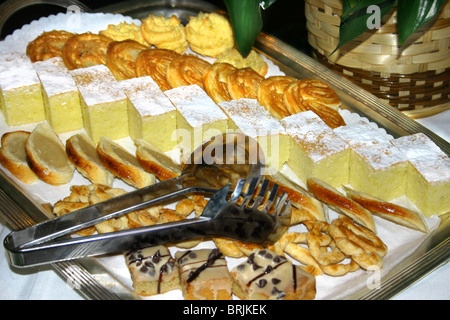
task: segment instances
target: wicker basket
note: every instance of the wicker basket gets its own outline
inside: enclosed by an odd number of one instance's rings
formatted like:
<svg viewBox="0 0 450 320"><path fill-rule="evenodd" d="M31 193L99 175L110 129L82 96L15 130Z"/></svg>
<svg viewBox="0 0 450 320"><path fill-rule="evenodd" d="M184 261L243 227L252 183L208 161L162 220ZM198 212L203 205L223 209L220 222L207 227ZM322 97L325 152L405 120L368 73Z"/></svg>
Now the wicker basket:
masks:
<svg viewBox="0 0 450 320"><path fill-rule="evenodd" d="M305 13L307 22L308 40L312 47L315 58L332 69L346 77L384 101L413 117L418 118L432 115L450 108L450 1L446 2L437 19L423 27L410 37L404 45L400 47L397 40L396 11L395 7L383 18L380 29L368 31L345 45L332 55L330 55L339 42L339 34L340 16L342 12L342 0L306 0Z"/></svg>

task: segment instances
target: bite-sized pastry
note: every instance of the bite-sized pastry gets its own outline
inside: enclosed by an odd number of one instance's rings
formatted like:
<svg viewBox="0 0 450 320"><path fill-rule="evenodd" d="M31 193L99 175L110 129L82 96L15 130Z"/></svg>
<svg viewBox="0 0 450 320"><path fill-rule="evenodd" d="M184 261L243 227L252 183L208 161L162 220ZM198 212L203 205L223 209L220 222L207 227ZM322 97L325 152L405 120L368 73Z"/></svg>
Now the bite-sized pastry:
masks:
<svg viewBox="0 0 450 320"><path fill-rule="evenodd" d="M47 120L56 133L60 133L78 130L83 127L83 123L80 99L78 89L73 78L70 74L61 57L55 57L46 60L33 63L33 66L37 73L42 85L45 111Z"/></svg>
<svg viewBox="0 0 450 320"><path fill-rule="evenodd" d="M1 95L0 102L4 118L8 126L14 126L31 123L45 121L45 110L43 101L41 84L36 72L30 60L25 54L12 52L8 53L0 54L0 93Z"/></svg>
<svg viewBox="0 0 450 320"><path fill-rule="evenodd" d="M134 23L122 22L117 24L109 24L105 30L99 31L99 34L106 36L110 38L115 41L133 40L138 42L146 46L150 46L149 45L141 33L140 27Z"/></svg>
<svg viewBox="0 0 450 320"><path fill-rule="evenodd" d="M179 270L181 284L183 295L186 300L230 300L232 292L232 282L225 257L218 249L201 249L197 250L178 251L175 255Z"/></svg>
<svg viewBox="0 0 450 320"><path fill-rule="evenodd" d="M34 128L26 142L25 147L27 159L30 167L41 180L52 185L61 185L70 182L73 176L74 168L68 158L63 144L57 134L55 133L47 122L42 122Z"/></svg>
<svg viewBox="0 0 450 320"><path fill-rule="evenodd" d="M95 184L101 184L107 186L112 186L114 179L114 175L104 167L96 151L96 146L86 134L79 133L70 137L66 142L66 151L71 162L81 174Z"/></svg>
<svg viewBox="0 0 450 320"><path fill-rule="evenodd" d="M167 69L171 61L180 55L176 52L171 50L161 49L148 49L141 52L138 56L136 62L136 73L138 77L151 76L163 91L172 89L167 80Z"/></svg>
<svg viewBox="0 0 450 320"><path fill-rule="evenodd" d="M358 203L365 208L370 211L375 215L403 226L426 233L428 232L428 227L421 214L408 208L385 201L382 200L365 193L348 188L344 186L347 197Z"/></svg>
<svg viewBox="0 0 450 320"><path fill-rule="evenodd" d="M181 53L187 50L188 44L186 37L185 28L181 23L181 21L174 15L168 18L162 16L158 16L151 14L146 18L142 19L141 32L145 40L150 44L160 49L169 49Z"/></svg>
<svg viewBox="0 0 450 320"><path fill-rule="evenodd" d="M285 117L290 115L287 109L283 100L283 96L286 88L292 83L297 82L295 78L287 76L272 76L263 80L258 87L257 94L257 98L260 103L273 115L278 119L281 119Z"/></svg>
<svg viewBox="0 0 450 320"><path fill-rule="evenodd" d="M18 179L24 183L29 184L33 183L39 180L37 176L30 168L27 162L25 147L26 142L30 134L30 132L20 130L18 131L8 132L2 135L1 139L0 158L0 164Z"/></svg>
<svg viewBox="0 0 450 320"><path fill-rule="evenodd" d="M179 281L179 274L175 261L168 250L165 246L155 246L132 250L125 254L126 263L131 275L134 290L138 294L144 296L149 296L163 293L180 288Z"/></svg>
<svg viewBox="0 0 450 320"><path fill-rule="evenodd" d="M289 113L292 114L310 110L314 112L332 128L334 128L345 125L345 122L338 111L341 102L335 91L325 83L319 80L311 79L302 79L297 82L290 84L286 89L284 93L283 99Z"/></svg>
<svg viewBox="0 0 450 320"><path fill-rule="evenodd" d="M230 64L226 63L213 63L204 71L203 76L203 81L204 89L213 100L217 103L232 100L228 91L228 77L232 72L236 71L236 68Z"/></svg>
<svg viewBox="0 0 450 320"><path fill-rule="evenodd" d="M63 48L63 58L65 63L69 70L88 67L101 64L106 65L106 56L109 43L113 41L111 38L103 35L90 33L83 33L81 34L77 34L68 39Z"/></svg>
<svg viewBox="0 0 450 320"><path fill-rule="evenodd" d="M195 84L203 88L203 75L205 71L210 65L210 63L194 55L183 54L177 57L170 62L167 69L167 80L169 84L172 88L183 86L193 85Z"/></svg>
<svg viewBox="0 0 450 320"><path fill-rule="evenodd" d="M43 61L55 57L62 57L63 53L62 50L64 46L68 39L74 35L74 33L69 32L61 30L54 30L50 31L44 32L32 41L27 44L26 53L32 62Z"/></svg>
<svg viewBox="0 0 450 320"><path fill-rule="evenodd" d="M228 76L228 83L227 87L231 98L236 100L243 98L253 99L257 99L257 91L260 84L265 78L251 68L242 68L236 70Z"/></svg>
<svg viewBox="0 0 450 320"><path fill-rule="evenodd" d="M298 266L294 265L284 257L276 254L272 251L267 249L262 249L253 251L246 261L233 268L231 272L233 280L233 293L243 300L314 300L316 292L315 277Z"/></svg>
<svg viewBox="0 0 450 320"><path fill-rule="evenodd" d="M106 168L118 178L138 189L154 184L156 181L155 175L144 170L135 156L130 153L124 148L117 143L106 137L101 137L101 138L97 146L97 152L102 163Z"/></svg>
<svg viewBox="0 0 450 320"><path fill-rule="evenodd" d="M251 50L248 56L244 58L236 47L232 47L234 48L229 49L224 52L217 58L216 62L223 62L228 63L234 66L239 69L244 68L251 68L262 76L266 75L268 71L268 64L264 61L263 57L254 50Z"/></svg>
<svg viewBox="0 0 450 320"><path fill-rule="evenodd" d="M356 202L344 195L334 188L317 178L309 178L307 181L308 190L314 194L319 199L338 212L339 212L350 218L350 219L375 233L376 233L376 229L371 212Z"/></svg>
<svg viewBox="0 0 450 320"><path fill-rule="evenodd" d="M136 61L138 56L141 51L148 49L148 47L134 40L125 40L121 41L115 41L111 42L108 46L106 58L106 64L118 81L123 80L134 78L136 77Z"/></svg>
<svg viewBox="0 0 450 320"><path fill-rule="evenodd" d="M235 43L233 29L229 20L224 16L217 13L207 13L201 12L196 16L191 16L188 23L186 26L186 37L190 48L197 53L204 56L217 57L225 51L233 47Z"/></svg>
<svg viewBox="0 0 450 320"><path fill-rule="evenodd" d="M70 71L78 87L80 93L84 124L84 128L94 143L97 143L102 136L108 137L114 140L129 136L128 121L127 98L123 91L119 90L117 86L117 81L109 69L104 65L97 65L91 67L75 69Z"/></svg>

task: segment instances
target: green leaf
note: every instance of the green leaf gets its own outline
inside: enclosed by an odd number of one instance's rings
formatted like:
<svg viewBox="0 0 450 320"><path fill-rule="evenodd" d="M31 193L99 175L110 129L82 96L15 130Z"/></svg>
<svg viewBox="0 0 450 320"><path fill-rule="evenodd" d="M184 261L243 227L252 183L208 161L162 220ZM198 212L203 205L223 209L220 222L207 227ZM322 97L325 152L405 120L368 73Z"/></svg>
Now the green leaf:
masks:
<svg viewBox="0 0 450 320"><path fill-rule="evenodd" d="M414 33L422 26L433 18L447 0L417 0L413 1L407 0L398 0L397 17L398 32L399 44L402 45L410 35Z"/></svg>
<svg viewBox="0 0 450 320"><path fill-rule="evenodd" d="M259 33L261 32L263 24L261 13L260 0L223 0L227 8L233 28L238 49L243 57L247 57L253 46L255 40ZM269 1L268 4L270 5L275 1Z"/></svg>
<svg viewBox="0 0 450 320"><path fill-rule="evenodd" d="M391 9L395 2L395 0L343 0L343 12L341 18L340 33L340 37L338 45L330 55L347 43L360 35L369 29L368 22L374 18L373 15L377 14L376 12L368 11L369 6L374 5L379 9L380 16L375 18L382 20L380 19Z"/></svg>

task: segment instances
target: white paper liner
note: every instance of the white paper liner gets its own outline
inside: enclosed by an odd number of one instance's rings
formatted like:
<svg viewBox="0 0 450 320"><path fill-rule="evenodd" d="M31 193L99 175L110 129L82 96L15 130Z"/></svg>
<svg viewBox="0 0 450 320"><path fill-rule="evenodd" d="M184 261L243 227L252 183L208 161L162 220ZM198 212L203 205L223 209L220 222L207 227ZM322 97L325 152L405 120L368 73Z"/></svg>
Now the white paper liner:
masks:
<svg viewBox="0 0 450 320"><path fill-rule="evenodd" d="M388 247L388 252L384 259L383 267L378 274L361 270L339 277L334 277L322 275L316 277L317 287L316 299L336 299L343 298L366 286L376 287L376 281L416 250L428 235L420 232L403 227L380 218L374 217L378 235ZM22 27L4 40L0 42L0 53L13 52L25 52L28 43L44 31L57 30L65 30L78 33L90 31L94 33L107 28L108 24L117 24L121 22L132 22L140 26L140 21L135 19L117 14L60 13L60 14L42 18ZM70 194L70 186L75 185L86 185L91 183L76 171L70 184L59 186L52 186L40 181L30 185L21 182L3 168L4 172L28 195L38 204L47 203L53 204ZM107 270L123 284L132 290L132 282L123 255L119 254L114 256L96 258ZM19 130L32 131L37 124L33 124L13 127L7 127L2 114L0 114L0 136L6 132ZM339 110L346 123L350 124L359 121L366 121L375 127L379 127L371 121L347 110ZM184 299L180 290L174 290L164 294L142 298L146 299ZM439 226L440 217L435 216L425 219L431 234ZM133 153L135 149L133 141L129 137L116 141ZM284 74L269 59L264 58L270 67L267 76ZM115 178L113 187L121 188L127 191L135 190L120 180ZM226 257L231 269L246 259L234 259ZM206 240L193 249L214 247L214 243ZM411 207L411 203L405 198L395 199L395 202ZM79 131L61 134L60 137L63 143L71 136ZM292 227L289 231L306 232L305 227L301 225ZM330 210L330 221L338 217L337 213ZM293 181L301 184L297 177L291 176ZM173 247L169 249L173 253L180 249ZM285 173L290 175L289 168L285 168ZM387 133L383 128L377 128L382 132Z"/></svg>

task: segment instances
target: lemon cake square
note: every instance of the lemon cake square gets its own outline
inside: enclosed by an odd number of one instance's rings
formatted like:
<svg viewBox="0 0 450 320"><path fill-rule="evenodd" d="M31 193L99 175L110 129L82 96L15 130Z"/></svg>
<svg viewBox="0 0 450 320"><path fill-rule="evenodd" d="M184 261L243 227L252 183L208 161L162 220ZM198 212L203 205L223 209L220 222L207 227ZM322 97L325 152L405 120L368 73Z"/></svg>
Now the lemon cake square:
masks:
<svg viewBox="0 0 450 320"><path fill-rule="evenodd" d="M82 129L83 123L78 89L63 60L60 56L42 61L33 62L33 66L42 84L45 112L47 120L56 133L62 133Z"/></svg>
<svg viewBox="0 0 450 320"><path fill-rule="evenodd" d="M134 140L139 139L143 139L149 142L161 151L166 152L172 150L176 145L176 139L172 137L176 133L177 123L178 111L156 83L151 77L147 76L120 81L119 86L128 97L128 105L129 127L130 135Z"/></svg>
<svg viewBox="0 0 450 320"><path fill-rule="evenodd" d="M123 91L118 88L118 82L108 68L104 65L96 65L89 67L76 69L70 71L79 90L82 110L84 127L86 131L94 143L98 143L101 137L104 136L114 140L129 136L128 121L127 98Z"/></svg>
<svg viewBox="0 0 450 320"><path fill-rule="evenodd" d="M287 163L288 167L296 174L305 185L308 178L313 177L318 178L334 187L338 187L348 183L349 169L349 157L350 149L347 143L336 134L333 131L329 126L312 111L306 111L283 118L281 122L285 128L287 133L291 139L289 157Z"/></svg>
<svg viewBox="0 0 450 320"><path fill-rule="evenodd" d="M380 199L388 201L399 197L405 194L406 177L407 159L399 149L390 143L390 136L365 121L361 121L356 123L336 128L334 132L350 145L351 151L349 163L349 184L356 190L364 192Z"/></svg>
<svg viewBox="0 0 450 320"><path fill-rule="evenodd" d="M426 216L438 215L446 213L450 211L450 159L429 137L422 133L418 133L391 140L392 144L401 150L409 161L407 172L406 195L417 207Z"/></svg>
<svg viewBox="0 0 450 320"><path fill-rule="evenodd" d="M281 170L283 164L287 162L289 154L289 139L285 129L278 120L270 114L265 107L260 104L257 99L244 99L225 101L218 104L223 109L230 119L230 129L241 132L257 141L263 152L266 163L268 169L268 173Z"/></svg>
<svg viewBox="0 0 450 320"><path fill-rule="evenodd" d="M183 86L171 89L164 92L178 110L182 117L178 117L177 130L176 134L179 148L183 149L183 154L190 154L193 150L204 142L215 136L226 133L229 123L228 117L223 111L207 94L199 85L195 85Z"/></svg>
<svg viewBox="0 0 450 320"><path fill-rule="evenodd" d="M6 53L0 55L0 101L1 107L6 123L10 126L14 126L43 121L45 120L45 112L41 84L30 60L25 54L17 53Z"/></svg>

